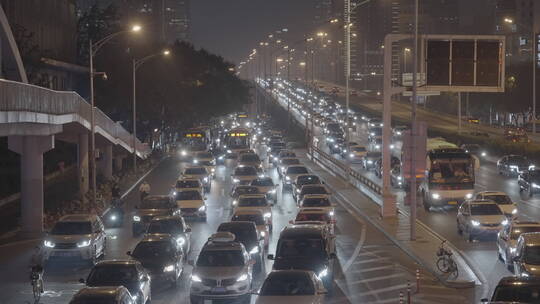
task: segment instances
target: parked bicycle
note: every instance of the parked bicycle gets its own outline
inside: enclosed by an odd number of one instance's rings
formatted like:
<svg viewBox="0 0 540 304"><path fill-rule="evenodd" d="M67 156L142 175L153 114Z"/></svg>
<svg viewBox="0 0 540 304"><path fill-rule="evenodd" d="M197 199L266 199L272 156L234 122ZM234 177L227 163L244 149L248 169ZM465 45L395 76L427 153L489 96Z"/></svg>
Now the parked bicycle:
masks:
<svg viewBox="0 0 540 304"><path fill-rule="evenodd" d="M458 278L458 269L457 265L454 260L452 251L445 246L447 240L443 240L439 248L436 253L438 257L437 264L437 268L443 273L448 274L454 278Z"/></svg>

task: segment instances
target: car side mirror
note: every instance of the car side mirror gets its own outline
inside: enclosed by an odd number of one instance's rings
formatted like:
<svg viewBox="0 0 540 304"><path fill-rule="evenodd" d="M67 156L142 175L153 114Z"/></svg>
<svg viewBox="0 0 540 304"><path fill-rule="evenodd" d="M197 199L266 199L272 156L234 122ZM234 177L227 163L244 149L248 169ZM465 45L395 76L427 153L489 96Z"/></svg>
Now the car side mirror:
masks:
<svg viewBox="0 0 540 304"><path fill-rule="evenodd" d="M126 255L131 256L132 254L132 252L131 251L127 251L126 254Z"/></svg>
<svg viewBox="0 0 540 304"><path fill-rule="evenodd" d="M187 227L185 230L185 232L189 232L187 233L191 232L192 232L192 231L191 227Z"/></svg>
<svg viewBox="0 0 540 304"><path fill-rule="evenodd" d="M274 260L274 258L275 258L273 254L270 254L266 257L270 260Z"/></svg>
<svg viewBox="0 0 540 304"><path fill-rule="evenodd" d="M85 279L81 278L78 280L79 283L84 284L85 283Z"/></svg>

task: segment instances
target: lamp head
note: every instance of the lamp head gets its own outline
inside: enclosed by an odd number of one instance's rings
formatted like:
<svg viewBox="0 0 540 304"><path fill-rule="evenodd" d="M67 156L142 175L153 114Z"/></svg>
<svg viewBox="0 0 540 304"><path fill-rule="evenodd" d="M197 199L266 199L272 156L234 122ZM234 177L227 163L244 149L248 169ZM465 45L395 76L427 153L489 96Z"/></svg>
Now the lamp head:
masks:
<svg viewBox="0 0 540 304"><path fill-rule="evenodd" d="M140 32L142 29L143 28L139 25L133 25L131 29L132 32Z"/></svg>

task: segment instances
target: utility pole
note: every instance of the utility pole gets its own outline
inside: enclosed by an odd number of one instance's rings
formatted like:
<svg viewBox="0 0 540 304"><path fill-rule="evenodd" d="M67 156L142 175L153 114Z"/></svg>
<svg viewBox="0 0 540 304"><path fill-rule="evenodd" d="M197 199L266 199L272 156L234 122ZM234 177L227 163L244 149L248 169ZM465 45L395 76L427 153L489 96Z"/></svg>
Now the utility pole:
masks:
<svg viewBox="0 0 540 304"><path fill-rule="evenodd" d="M410 240L412 241L416 240L416 232L417 202L416 163L416 156L415 151L417 131L417 116L416 118L417 96L418 50L418 22L419 0L415 0L414 13L414 28L413 56L412 95L411 118L411 139L412 143L410 149L411 160L410 173L410 187L409 191L410 203Z"/></svg>
<svg viewBox="0 0 540 304"><path fill-rule="evenodd" d="M345 89L346 101L346 127L345 136L347 153L350 149L349 144L350 140L349 123L349 115L350 91L350 87L351 51L351 42L350 44L351 36L350 30L351 24L350 18L351 12L351 0L346 0L346 13L345 32L346 54L346 64L345 79L345 83L346 91ZM347 160L347 181L349 178L350 164Z"/></svg>

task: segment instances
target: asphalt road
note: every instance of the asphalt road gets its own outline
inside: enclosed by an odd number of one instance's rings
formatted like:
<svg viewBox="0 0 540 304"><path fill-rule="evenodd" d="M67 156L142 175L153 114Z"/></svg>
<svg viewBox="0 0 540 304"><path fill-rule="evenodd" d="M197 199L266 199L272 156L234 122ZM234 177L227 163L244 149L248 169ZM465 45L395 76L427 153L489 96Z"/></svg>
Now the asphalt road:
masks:
<svg viewBox="0 0 540 304"><path fill-rule="evenodd" d="M400 291L405 292L407 281L414 282L414 273L419 267L406 255L385 238L383 234L353 214L349 213L338 204L336 208L337 224L337 251L340 266L335 276L336 288L332 296L328 297L327 303L397 303ZM27 241L0 246L0 291L2 295L0 302L4 304L19 303L30 303L32 298L28 275L28 266L35 247L40 241ZM229 163L225 166L219 166L212 186L211 193L207 194L208 223L192 222L192 248L188 259L195 259L204 243L222 221L227 221L230 215L230 199L228 195L231 188L230 174L235 163ZM67 303L73 294L83 286L77 280L86 277L90 269L86 264L75 262L57 262L47 265L44 277L46 290L40 303ZM138 193L135 191L127 195L126 200L129 209L126 213L127 220L121 228L107 229L108 242L106 259L127 259L126 251L133 249L139 239L132 236L130 214L134 204L138 202ZM422 293L413 296L423 303L437 303L446 302L453 298L466 303L472 296L442 286L422 269ZM145 178L152 185L152 194L168 194L171 187L186 164L171 158L164 161ZM269 252L274 253L279 232L296 214L296 206L289 192L282 192L280 187L278 191L278 204L273 208L274 228L270 244ZM189 303L189 287L191 267L186 265L181 282L175 290L164 286L153 286L152 293L153 303ZM266 168L267 174L273 177L275 182L280 182L274 168ZM265 276L260 274L254 285L257 289ZM266 272L271 270L271 261L266 261Z"/></svg>

